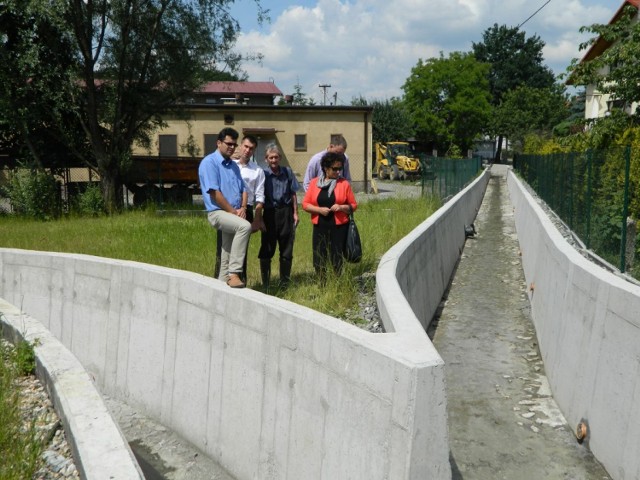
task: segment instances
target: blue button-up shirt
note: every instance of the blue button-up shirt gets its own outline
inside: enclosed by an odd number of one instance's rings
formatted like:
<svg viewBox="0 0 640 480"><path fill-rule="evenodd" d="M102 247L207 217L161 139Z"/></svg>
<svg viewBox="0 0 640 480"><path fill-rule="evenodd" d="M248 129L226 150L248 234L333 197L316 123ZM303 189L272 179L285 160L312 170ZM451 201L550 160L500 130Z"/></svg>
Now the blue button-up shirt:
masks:
<svg viewBox="0 0 640 480"><path fill-rule="evenodd" d="M204 157L199 166L199 173L200 185L206 210L209 211L220 210L221 208L211 197L210 192L214 190L220 191L224 196L227 201L233 208L238 209L242 206L242 194L245 190L244 182L241 176L239 166L231 159L225 159L217 149L215 152Z"/></svg>

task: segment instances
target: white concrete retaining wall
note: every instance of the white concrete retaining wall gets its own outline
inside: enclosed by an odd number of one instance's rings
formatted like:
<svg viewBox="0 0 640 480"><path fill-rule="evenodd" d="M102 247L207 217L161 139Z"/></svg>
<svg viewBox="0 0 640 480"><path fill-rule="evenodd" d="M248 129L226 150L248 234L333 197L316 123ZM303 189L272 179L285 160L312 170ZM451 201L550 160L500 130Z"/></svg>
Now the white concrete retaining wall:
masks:
<svg viewBox="0 0 640 480"><path fill-rule="evenodd" d="M424 333L437 310L450 281L465 243L465 226L473 223L480 207L490 178L490 171L486 170L473 183L459 193L386 253L381 260L376 277L378 306L387 332L399 332L410 331L417 335L419 329Z"/></svg>
<svg viewBox="0 0 640 480"><path fill-rule="evenodd" d="M487 172L385 255L377 273L379 304L388 334L372 334L334 318L252 290L232 290L219 281L196 274L144 264L80 255L0 249L0 295L43 322L78 358L105 393L138 408L203 450L239 479L451 479L449 455L443 362L424 332L446 288L464 242L464 225L473 222L489 177Z"/></svg>
<svg viewBox="0 0 640 480"><path fill-rule="evenodd" d="M396 334L372 334L325 315L251 290L232 290L219 281L196 274L136 263L87 256L0 249L1 296L43 322L77 357L94 378L102 392L131 404L170 428L207 453L240 479L302 478L405 479L450 479L444 383L441 361L426 338Z"/></svg>
<svg viewBox="0 0 640 480"><path fill-rule="evenodd" d="M109 472L109 478L113 480L143 480L144 477L124 436L108 410L101 396L90 377L79 362L41 323L0 298L0 334L15 344L22 340L33 344L36 357L36 375L45 387L67 433L73 433L66 436L72 450L76 467L81 478L86 479L106 478L105 471Z"/></svg>
<svg viewBox="0 0 640 480"><path fill-rule="evenodd" d="M579 254L566 242L516 176L511 171L507 179L514 208L517 231L523 258L523 266L529 290L533 319L548 378L556 401L570 424L575 427L581 420L588 423L588 446L615 480L640 479L640 343L640 288L598 267Z"/></svg>

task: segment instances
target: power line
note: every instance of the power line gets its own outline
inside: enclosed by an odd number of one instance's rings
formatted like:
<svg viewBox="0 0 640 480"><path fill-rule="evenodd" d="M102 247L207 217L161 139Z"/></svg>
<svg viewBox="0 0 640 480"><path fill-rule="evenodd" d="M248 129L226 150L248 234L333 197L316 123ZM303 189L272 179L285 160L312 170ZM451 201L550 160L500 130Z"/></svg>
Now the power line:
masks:
<svg viewBox="0 0 640 480"><path fill-rule="evenodd" d="M537 10L524 21L515 28L519 28L518 29L522 26L529 20L533 17L549 3L550 3L551 0L546 0L548 1L544 4Z"/></svg>

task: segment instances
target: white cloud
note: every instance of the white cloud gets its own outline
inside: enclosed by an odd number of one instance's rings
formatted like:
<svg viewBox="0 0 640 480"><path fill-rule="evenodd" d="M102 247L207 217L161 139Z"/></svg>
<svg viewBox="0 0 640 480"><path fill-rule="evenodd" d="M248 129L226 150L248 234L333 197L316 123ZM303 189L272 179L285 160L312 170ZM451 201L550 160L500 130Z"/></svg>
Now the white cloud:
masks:
<svg viewBox="0 0 640 480"><path fill-rule="evenodd" d="M361 95L369 99L382 99L402 95L402 85L419 59L438 57L441 50L446 56L453 51L470 51L474 42L481 42L483 32L494 24L515 26L527 20L522 29L527 37L538 35L546 44L544 51L545 61L556 73L563 73L573 57L583 56L577 46L588 37L578 33L579 26L608 22L617 7L604 6L605 0L553 0L527 21L544 2L489 0L319 0L308 6L296 5L287 7L262 31L250 31L239 38L237 48L239 52L261 52L264 56L262 65L246 64L245 68L251 80L266 80L271 78L285 94L292 93L294 85L299 81L303 91L321 104L324 94L318 84L332 84L326 93L329 100L337 91L339 104L349 104L352 98ZM269 0L262 0L268 9Z"/></svg>

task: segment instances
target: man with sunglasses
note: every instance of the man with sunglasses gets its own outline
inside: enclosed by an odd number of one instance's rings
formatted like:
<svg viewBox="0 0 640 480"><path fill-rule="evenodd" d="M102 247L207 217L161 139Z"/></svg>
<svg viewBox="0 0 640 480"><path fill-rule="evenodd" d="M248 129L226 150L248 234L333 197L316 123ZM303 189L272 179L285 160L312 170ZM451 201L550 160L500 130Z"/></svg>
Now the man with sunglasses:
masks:
<svg viewBox="0 0 640 480"><path fill-rule="evenodd" d="M231 288L244 288L245 284L241 277L248 244L252 229L251 223L247 219L248 194L237 163L233 161L232 156L236 148L239 135L237 131L227 127L218 134L216 151L204 157L199 166L199 179L205 207L208 213L208 220L212 227L222 232L222 246L219 279L226 282Z"/></svg>
<svg viewBox="0 0 640 480"><path fill-rule="evenodd" d="M232 158L238 165L244 182L248 197L246 214L246 218L252 225L252 233L265 230L262 214L265 199L264 196L264 189L265 177L263 169L254 162L251 161L256 148L258 144L256 137L252 135L245 135L240 143L233 153ZM218 278L220 270L222 246L222 232L218 230L216 253L216 261L214 277ZM246 285L247 279L247 258L245 257L241 278Z"/></svg>

